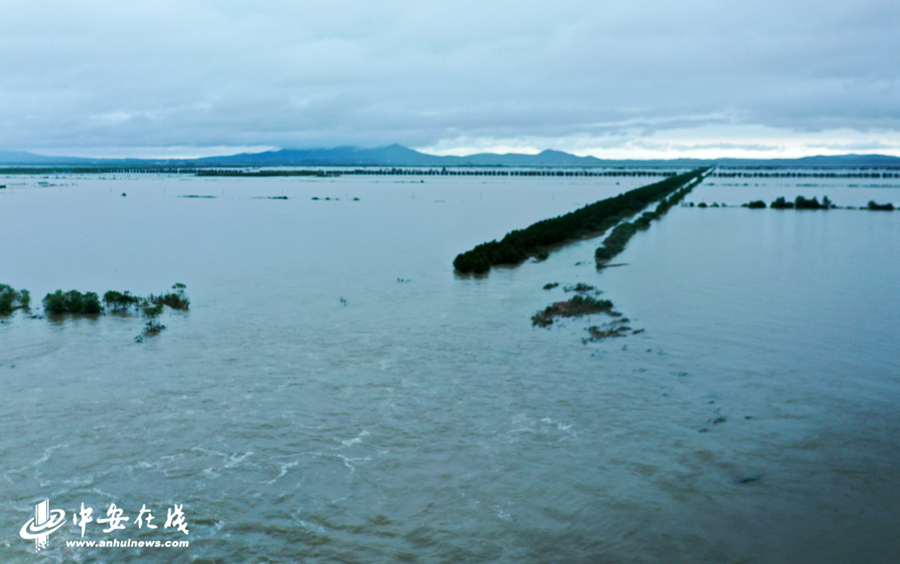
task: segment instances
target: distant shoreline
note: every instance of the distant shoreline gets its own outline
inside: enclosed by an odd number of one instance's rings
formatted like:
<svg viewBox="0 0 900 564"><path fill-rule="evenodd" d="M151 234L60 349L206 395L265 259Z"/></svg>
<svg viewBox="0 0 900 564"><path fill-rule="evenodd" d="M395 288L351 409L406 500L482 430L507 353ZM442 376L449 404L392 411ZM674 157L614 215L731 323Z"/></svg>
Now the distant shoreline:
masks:
<svg viewBox="0 0 900 564"><path fill-rule="evenodd" d="M616 177L671 177L683 172L685 167L630 166L614 167L495 167L477 166L441 167L412 165L388 167L376 166L341 166L335 165L302 167L285 165L281 167L215 166L87 166L50 165L44 166L0 166L0 176L82 174L164 174L212 177L238 177L255 178L278 177L325 177L381 175L394 176L468 176L570 178ZM844 178L867 179L900 179L900 167L819 167L800 170L793 167L739 167L731 168L719 166L709 176L713 178L810 178L827 179Z"/></svg>

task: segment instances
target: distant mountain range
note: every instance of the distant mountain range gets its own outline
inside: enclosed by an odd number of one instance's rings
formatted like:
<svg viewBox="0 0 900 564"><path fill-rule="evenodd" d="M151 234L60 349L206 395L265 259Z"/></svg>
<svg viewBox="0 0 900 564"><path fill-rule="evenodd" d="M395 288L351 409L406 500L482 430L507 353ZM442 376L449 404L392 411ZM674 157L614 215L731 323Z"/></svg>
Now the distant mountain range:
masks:
<svg viewBox="0 0 900 564"><path fill-rule="evenodd" d="M366 166L389 167L414 166L540 167L630 167L647 166L670 167L693 167L707 165L769 167L900 167L900 157L880 155L861 155L817 156L794 159L726 159L618 160L598 159L594 157L580 157L560 151L546 150L536 155L482 153L462 157L428 155L397 144L379 148L340 147L328 149L293 149L192 159L105 159L47 156L20 151L0 152L0 165L89 167L94 166L120 166L175 167L186 166L209 167L324 166Z"/></svg>

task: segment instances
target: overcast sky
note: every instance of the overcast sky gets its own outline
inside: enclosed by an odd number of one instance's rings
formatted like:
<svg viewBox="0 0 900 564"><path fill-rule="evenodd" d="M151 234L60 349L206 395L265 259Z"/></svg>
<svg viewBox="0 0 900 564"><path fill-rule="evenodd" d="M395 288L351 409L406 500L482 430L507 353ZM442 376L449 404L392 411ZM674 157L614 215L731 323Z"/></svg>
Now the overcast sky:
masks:
<svg viewBox="0 0 900 564"><path fill-rule="evenodd" d="M400 1L209 0L21 1L0 0L0 149L81 156L199 156L271 149L401 144L435 154L467 154L475 152L535 152L548 148L604 158L645 158L743 156L767 158L854 152L900 155L900 2L893 0L592 1Z"/></svg>

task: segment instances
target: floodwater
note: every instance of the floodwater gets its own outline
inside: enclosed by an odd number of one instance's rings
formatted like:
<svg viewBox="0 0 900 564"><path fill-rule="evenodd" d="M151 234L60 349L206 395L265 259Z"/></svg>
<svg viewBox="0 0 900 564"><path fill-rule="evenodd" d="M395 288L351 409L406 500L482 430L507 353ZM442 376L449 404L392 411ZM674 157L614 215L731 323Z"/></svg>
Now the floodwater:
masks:
<svg viewBox="0 0 900 564"><path fill-rule="evenodd" d="M565 246L543 262L493 270L486 278L456 278L451 263L456 254L507 232L647 183L647 178L365 177L267 179L70 175L57 178L11 177L0 194L0 283L30 290L37 314L41 297L55 290L158 292L186 283L191 311L164 313L165 332L136 343L143 322L137 315L32 319L20 311L0 322L0 557L3 562L249 562L767 563L888 562L900 551L900 384L899 213L678 207L634 237L612 267L597 272L592 259L600 238ZM826 195L837 205L900 202L900 185L802 179L743 182L710 177L685 202L728 203ZM595 285L640 334L585 344L586 327L611 321L603 315L557 321L550 329L532 328L530 315L567 295L563 287L580 282ZM18 535L43 498L67 517L41 552ZM73 547L80 541L190 541L188 548ZM104 533L109 505L124 509L125 528ZM188 535L164 524L176 505L184 512ZM158 529L138 528L136 518L145 505ZM72 524L81 504L93 509L94 522Z"/></svg>

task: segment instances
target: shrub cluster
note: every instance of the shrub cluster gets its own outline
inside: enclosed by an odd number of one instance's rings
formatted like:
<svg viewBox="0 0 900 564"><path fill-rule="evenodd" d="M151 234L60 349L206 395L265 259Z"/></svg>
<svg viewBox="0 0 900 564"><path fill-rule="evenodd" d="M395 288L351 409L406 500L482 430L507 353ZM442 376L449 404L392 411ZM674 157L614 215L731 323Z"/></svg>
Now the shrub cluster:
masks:
<svg viewBox="0 0 900 564"><path fill-rule="evenodd" d="M104 295L103 301L115 311L125 311L133 306L141 308L145 310L152 305L158 306L160 313L162 310L162 306L167 306L173 309L185 311L189 309L189 299L185 296L184 292L186 285L179 283L171 287L176 291L157 296L152 294L147 297L132 296L129 292L108 291Z"/></svg>
<svg viewBox="0 0 900 564"><path fill-rule="evenodd" d="M189 309L189 299L180 292L175 293L170 293L158 296L150 295L146 300L159 306L165 305L173 309L184 311Z"/></svg>
<svg viewBox="0 0 900 564"><path fill-rule="evenodd" d="M146 317L154 317L160 314L164 305L174 309L186 311L189 307L189 299L184 295L185 285L179 283L173 286L174 292L157 296L153 295L142 297L132 295L127 291L122 292L109 290L103 295L103 302L114 311L126 311L133 307L140 308ZM49 294L43 299L43 304L47 313L56 315L68 313L81 314L98 314L104 311L97 293L90 292L82 293L76 290L65 292L59 290ZM2 292L0 292L0 307L2 307ZM147 312L156 312L150 316Z"/></svg>
<svg viewBox="0 0 900 564"><path fill-rule="evenodd" d="M798 195L794 202L786 201L784 197L779 197L769 206L773 209L830 209L835 207L833 203L829 200L827 196L823 197L822 203L819 203L816 196L811 199L807 199Z"/></svg>
<svg viewBox="0 0 900 564"><path fill-rule="evenodd" d="M880 211L893 211L894 207L892 203L882 204L878 204L874 201L870 201L867 206L867 210Z"/></svg>
<svg viewBox="0 0 900 564"><path fill-rule="evenodd" d="M503 264L517 264L536 254L544 247L561 243L587 233L606 230L622 219L639 211L650 203L666 196L702 174L706 168L680 175L591 204L564 215L538 222L524 229L510 232L499 242L495 240L477 246L472 250L459 254L453 262L455 269L462 273L485 273L493 266Z"/></svg>
<svg viewBox="0 0 900 564"><path fill-rule="evenodd" d="M794 203L794 209L830 209L832 205L829 199L825 196L821 205L815 196L810 200L798 195Z"/></svg>
<svg viewBox="0 0 900 564"><path fill-rule="evenodd" d="M784 197L778 197L775 201L771 203L770 207L773 209L791 209L795 206L793 202L786 201Z"/></svg>
<svg viewBox="0 0 900 564"><path fill-rule="evenodd" d="M17 291L10 286L5 284L0 284L0 315L8 315L17 309L28 309L30 304L30 295L28 290L24 290Z"/></svg>
<svg viewBox="0 0 900 564"><path fill-rule="evenodd" d="M42 301L45 311L55 315L68 313L79 314L98 314L102 312L102 307L98 295L93 292L88 292L82 293L76 290L72 290L64 293L61 289L47 295Z"/></svg>
<svg viewBox="0 0 900 564"><path fill-rule="evenodd" d="M122 311L126 310L133 305L139 304L142 300L140 297L131 295L128 291L123 292L113 291L107 291L104 295L103 300L106 305L116 311Z"/></svg>

